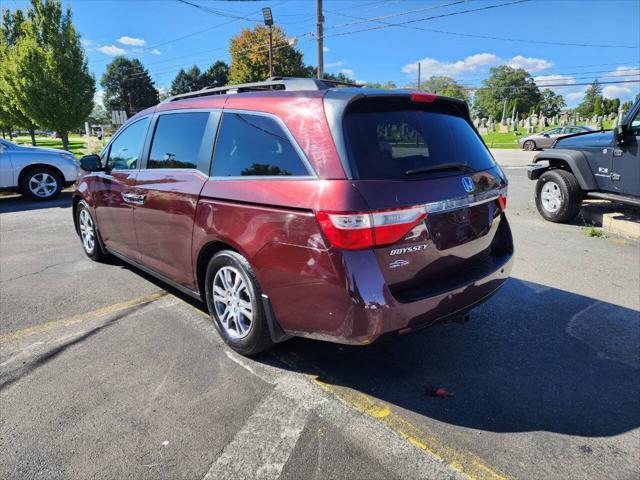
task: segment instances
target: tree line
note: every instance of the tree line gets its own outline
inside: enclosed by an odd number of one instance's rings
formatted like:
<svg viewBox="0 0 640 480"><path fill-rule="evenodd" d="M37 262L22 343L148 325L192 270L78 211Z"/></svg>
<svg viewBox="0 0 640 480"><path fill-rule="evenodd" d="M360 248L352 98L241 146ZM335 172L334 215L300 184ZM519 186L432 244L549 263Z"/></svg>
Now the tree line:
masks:
<svg viewBox="0 0 640 480"><path fill-rule="evenodd" d="M32 0L27 10L3 11L0 29L0 128L18 127L28 130L35 145L35 129L40 128L59 132L65 150L68 146L68 133L86 121L102 125L110 123L107 111L124 110L129 117L157 103L165 97L223 85L262 81L269 77L268 28L262 25L244 29L230 40L229 51L232 62L215 61L204 71L197 66L180 69L166 92L159 92L148 71L139 59L120 56L108 64L100 82L103 92L104 107L94 104L95 80L88 70L86 57L73 23L70 9L63 11L59 0ZM548 88L541 90L526 70L503 65L492 68L480 87L466 87L448 76L432 76L418 85L414 83L406 86L429 92L461 99L469 102L476 116L498 119L517 112L524 116L535 112L549 117L559 114L566 106L564 98ZM316 67L303 63L303 55L287 37L284 31L277 26L273 28L273 69L276 76L316 77ZM602 115L619 111L621 100L603 98L600 86L595 80L587 91L582 102L575 110L583 116ZM356 83L342 72L336 75L325 73L326 79ZM369 88L398 88L393 81L382 83L366 83ZM626 102L621 108L628 110L631 102Z"/></svg>

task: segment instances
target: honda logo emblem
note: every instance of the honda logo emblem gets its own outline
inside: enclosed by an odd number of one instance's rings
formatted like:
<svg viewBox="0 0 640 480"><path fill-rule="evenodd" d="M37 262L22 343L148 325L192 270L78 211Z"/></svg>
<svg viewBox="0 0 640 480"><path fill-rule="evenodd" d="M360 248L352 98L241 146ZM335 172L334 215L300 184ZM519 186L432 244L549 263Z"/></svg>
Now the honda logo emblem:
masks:
<svg viewBox="0 0 640 480"><path fill-rule="evenodd" d="M461 181L464 188L466 192L470 193L474 191L475 189L475 185L471 177L465 176L466 177L462 177Z"/></svg>

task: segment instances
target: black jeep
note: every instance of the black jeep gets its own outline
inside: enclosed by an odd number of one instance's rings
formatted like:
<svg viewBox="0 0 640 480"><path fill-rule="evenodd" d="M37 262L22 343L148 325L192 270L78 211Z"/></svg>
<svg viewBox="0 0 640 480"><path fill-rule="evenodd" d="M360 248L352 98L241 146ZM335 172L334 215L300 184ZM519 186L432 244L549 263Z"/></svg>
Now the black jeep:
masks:
<svg viewBox="0 0 640 480"><path fill-rule="evenodd" d="M640 206L640 98L627 114L619 126L612 130L582 133L560 138L553 145L552 149L538 152L528 170L529 179L536 180L535 199L538 211L547 220L554 222L564 222L573 219L580 211L583 199L587 197L608 200L634 206Z"/></svg>

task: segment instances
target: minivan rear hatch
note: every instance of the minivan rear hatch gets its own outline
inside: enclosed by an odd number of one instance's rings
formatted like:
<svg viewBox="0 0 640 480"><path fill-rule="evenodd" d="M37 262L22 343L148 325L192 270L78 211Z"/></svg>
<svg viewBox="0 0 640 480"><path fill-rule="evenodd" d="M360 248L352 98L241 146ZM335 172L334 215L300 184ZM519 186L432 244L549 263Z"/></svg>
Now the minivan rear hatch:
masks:
<svg viewBox="0 0 640 480"><path fill-rule="evenodd" d="M436 294L474 280L495 269L511 247L511 236L500 231L501 215L506 204L506 179L471 124L466 104L426 94L405 94L392 97L368 97L352 102L345 111L342 125L350 175L354 185L364 198L373 213L399 210L401 219L403 209L424 209L424 215L411 217L417 220L415 224L407 224L406 234L392 243L374 246L374 250L389 288L400 301L408 301Z"/></svg>

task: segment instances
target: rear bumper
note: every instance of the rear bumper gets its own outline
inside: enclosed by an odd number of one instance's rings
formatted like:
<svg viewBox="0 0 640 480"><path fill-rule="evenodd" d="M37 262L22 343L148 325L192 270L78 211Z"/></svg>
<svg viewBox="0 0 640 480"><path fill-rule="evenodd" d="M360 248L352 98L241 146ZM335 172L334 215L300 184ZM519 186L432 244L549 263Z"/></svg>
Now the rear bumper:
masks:
<svg viewBox="0 0 640 480"><path fill-rule="evenodd" d="M349 344L369 344L385 336L399 333L404 334L442 322L458 320L471 310L490 298L500 288L510 275L513 261L513 254L505 255L495 270L467 283L419 300L403 303L396 299L385 284L379 285L379 292L368 298L359 298L359 308L352 308L346 317L340 335L329 337L312 333L307 336ZM369 284L363 290L373 294L373 285ZM380 302L381 297L384 301Z"/></svg>
<svg viewBox="0 0 640 480"><path fill-rule="evenodd" d="M346 344L366 345L386 336L406 333L439 323L461 319L470 310L487 300L500 288L510 275L513 262L513 251L500 253L456 283L442 284L438 291L430 291L430 285L425 285L423 297L410 291L407 295L400 296L391 292L377 265L377 260L373 251L345 251L340 254L341 285L316 280L308 289L303 283L290 287L286 295L276 295L274 306L277 319L286 334ZM283 298L291 299L303 296L296 308L283 308Z"/></svg>

